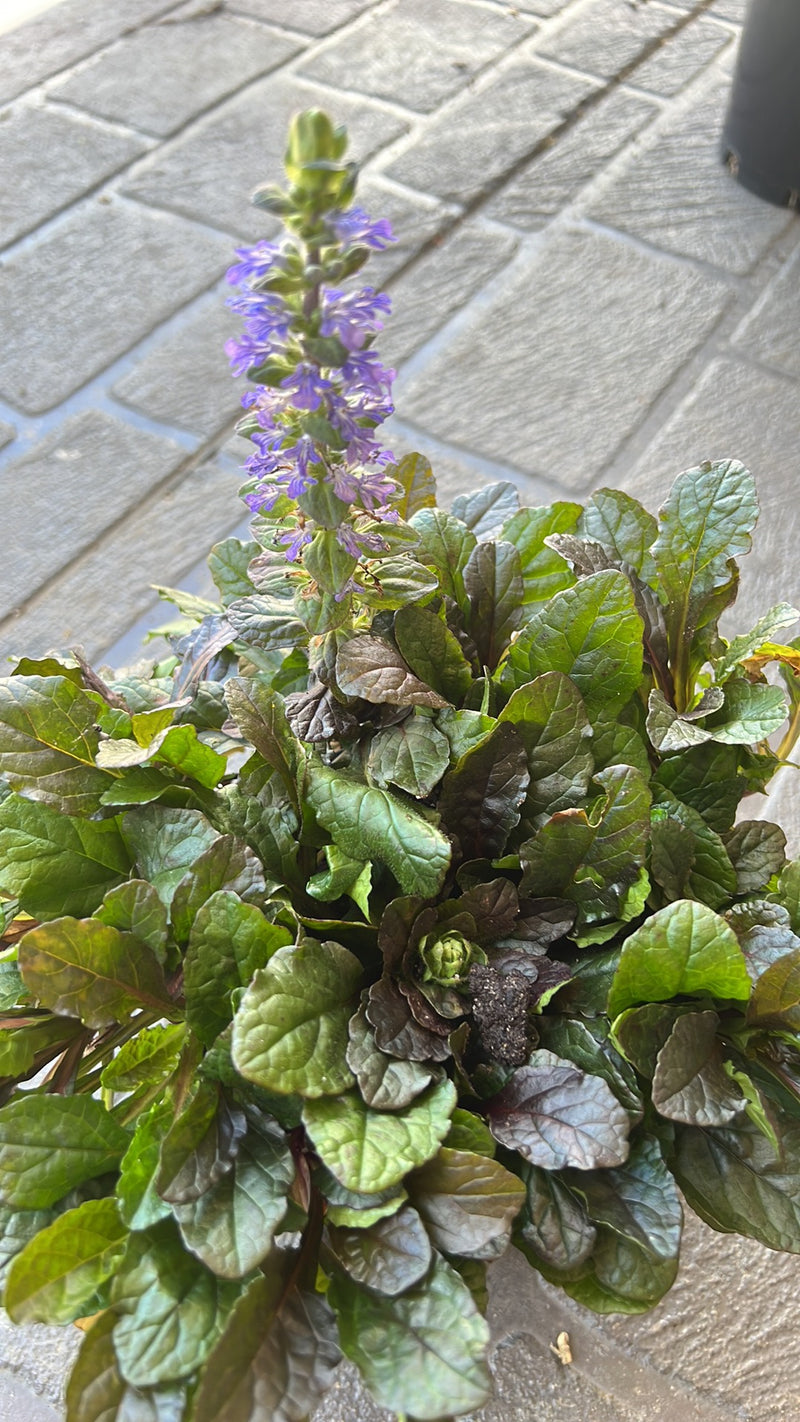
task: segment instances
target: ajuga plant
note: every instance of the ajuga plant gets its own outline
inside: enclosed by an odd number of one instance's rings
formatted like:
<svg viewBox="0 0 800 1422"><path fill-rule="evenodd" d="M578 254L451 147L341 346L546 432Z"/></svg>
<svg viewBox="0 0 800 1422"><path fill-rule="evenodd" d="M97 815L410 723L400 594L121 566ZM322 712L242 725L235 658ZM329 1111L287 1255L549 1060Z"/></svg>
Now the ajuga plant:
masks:
<svg viewBox="0 0 800 1422"><path fill-rule="evenodd" d="M800 650L784 634L800 614L783 603L731 642L718 633L758 514L752 478L737 462L706 464L679 475L657 519L626 494L602 489L587 502L520 509L512 484L493 485L440 510L427 460L414 454L395 462L379 440L393 380L373 346L390 301L356 275L393 234L354 205L355 170L344 161L345 135L318 112L292 122L285 189L262 189L254 200L286 224L283 239L242 250L230 275L246 331L229 352L253 384L243 401L253 542L225 539L209 556L217 602L174 594L183 620L172 655L147 671L98 675L76 654L18 662L0 688L0 1277L11 1319L90 1323L67 1390L68 1422L299 1422L311 1416L345 1355L379 1404L410 1419L440 1419L479 1409L489 1394L486 1266L511 1245L575 1300L601 1312L641 1313L666 1294L678 1270L683 1197L710 1225L800 1253L800 862L786 863L784 833L746 808L792 749L800 722Z"/></svg>

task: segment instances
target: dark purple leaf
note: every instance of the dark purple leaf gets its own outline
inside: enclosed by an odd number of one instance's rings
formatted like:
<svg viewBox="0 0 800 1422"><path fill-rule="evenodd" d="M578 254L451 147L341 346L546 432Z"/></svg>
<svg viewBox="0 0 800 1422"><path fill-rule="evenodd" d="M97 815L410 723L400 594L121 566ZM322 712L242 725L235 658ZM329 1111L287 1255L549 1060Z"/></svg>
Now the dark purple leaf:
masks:
<svg viewBox="0 0 800 1422"><path fill-rule="evenodd" d="M482 742L466 753L444 779L438 808L445 826L459 841L463 858L493 858L502 854L509 834L519 821L520 809L530 779L524 745L513 727L501 724Z"/></svg>
<svg viewBox="0 0 800 1422"><path fill-rule="evenodd" d="M559 1169L569 1165L582 1170L622 1164L628 1157L629 1116L602 1078L588 1075L567 1061L544 1049L532 1052L528 1065L518 1068L502 1091L488 1103L489 1121L492 1132L501 1143L518 1152L527 1160L546 1169Z"/></svg>

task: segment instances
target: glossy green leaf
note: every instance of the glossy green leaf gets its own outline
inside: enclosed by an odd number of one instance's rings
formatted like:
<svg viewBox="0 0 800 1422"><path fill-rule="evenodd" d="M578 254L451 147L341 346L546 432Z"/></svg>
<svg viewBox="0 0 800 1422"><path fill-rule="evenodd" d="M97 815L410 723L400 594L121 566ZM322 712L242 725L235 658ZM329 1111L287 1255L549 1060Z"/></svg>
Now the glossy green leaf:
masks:
<svg viewBox="0 0 800 1422"><path fill-rule="evenodd" d="M514 726L507 723L496 727L489 736L462 757L444 779L438 805L439 812L447 829L457 837L463 859L492 858L502 855L510 833L519 822L521 808L530 779L525 748L522 738Z"/></svg>
<svg viewBox="0 0 800 1422"><path fill-rule="evenodd" d="M466 1151L493 1159L496 1153L496 1143L483 1119L467 1110L457 1107L454 1111L451 1119L450 1128L444 1142L447 1148L459 1151Z"/></svg>
<svg viewBox="0 0 800 1422"><path fill-rule="evenodd" d="M654 574L653 560L650 551L658 533L658 522L631 496L619 490L602 488L593 492L581 514L577 528L578 536L595 541L603 547L613 560L627 564L647 582Z"/></svg>
<svg viewBox="0 0 800 1422"><path fill-rule="evenodd" d="M215 840L193 863L176 887L171 901L170 912L173 934L178 941L182 942L188 939L197 913L213 894L221 890L227 890L246 900L259 898L265 891L264 873L258 857L247 845L229 835L224 835Z"/></svg>
<svg viewBox="0 0 800 1422"><path fill-rule="evenodd" d="M55 1217L55 1211L36 1209L17 1209L0 1205L0 1298L1 1298L10 1266L16 1257Z"/></svg>
<svg viewBox="0 0 800 1422"><path fill-rule="evenodd" d="M602 1077L610 1087L615 1097L626 1109L633 1123L640 1121L643 1113L643 1102L635 1074L610 1040L608 1027L603 1018L584 1019L579 1017L545 1015L540 1020L538 1027L541 1045L561 1058L565 1058L590 1075Z"/></svg>
<svg viewBox="0 0 800 1422"><path fill-rule="evenodd" d="M748 1022L754 1025L769 1025L775 1028L784 1028L800 1033L800 948L786 953L766 968L756 980L747 1014Z"/></svg>
<svg viewBox="0 0 800 1422"><path fill-rule="evenodd" d="M724 1068L722 1043L718 1041L719 1018L714 1011L681 1014L675 1021L671 1034L658 1053L652 1084L652 1103L663 1117L699 1126L716 1126L728 1124L745 1105L744 1096Z"/></svg>
<svg viewBox="0 0 800 1422"><path fill-rule="evenodd" d="M403 1206L399 1211L374 1223L365 1229L343 1229L334 1227L328 1229L327 1242L338 1264L350 1278L380 1294L391 1296L402 1293L417 1284L427 1272L432 1258L431 1242L419 1214L410 1206Z"/></svg>
<svg viewBox="0 0 800 1422"><path fill-rule="evenodd" d="M786 835L778 825L762 820L745 820L739 822L725 840L726 851L734 867L738 894L751 894L763 890L773 876L781 873L786 861Z"/></svg>
<svg viewBox="0 0 800 1422"><path fill-rule="evenodd" d="M578 805L586 794L593 767L589 724L580 694L572 682L560 672L546 672L515 691L498 718L500 722L513 725L525 748L530 780L523 811L524 821L533 825L557 811Z"/></svg>
<svg viewBox="0 0 800 1422"><path fill-rule="evenodd" d="M194 1401L193 1422L253 1422L262 1417L274 1422L306 1422L332 1382L341 1355L337 1340L335 1318L326 1299L308 1289L288 1286L284 1276L295 1260L290 1255L284 1266L277 1262L266 1277L257 1277L234 1308L227 1327L210 1356Z"/></svg>
<svg viewBox="0 0 800 1422"><path fill-rule="evenodd" d="M318 1154L333 1174L347 1189L364 1193L373 1193L399 1183L409 1171L432 1157L446 1134L456 1099L455 1086L447 1079L434 1085L401 1112L394 1113L379 1111L367 1106L356 1093L306 1102L303 1113L304 1124Z"/></svg>
<svg viewBox="0 0 800 1422"><path fill-rule="evenodd" d="M680 824L686 831L675 861L676 846L673 842L673 870L680 868L681 859L685 860L689 845L691 845L691 861L686 875L687 897L693 897L715 909L722 908L737 891L737 876L722 839L709 827L701 815L690 807L679 802L669 792L659 792L658 804L653 813L656 822L664 815ZM663 831L661 837L659 852L665 848Z"/></svg>
<svg viewBox="0 0 800 1422"><path fill-rule="evenodd" d="M225 696L232 716L244 738L250 742L281 779L292 804L297 808L297 775L300 762L301 748L286 719L281 697L260 682L231 678L226 684Z"/></svg>
<svg viewBox="0 0 800 1422"><path fill-rule="evenodd" d="M103 1027L126 1020L137 1008L171 1017L177 1011L166 989L161 968L149 949L134 937L93 919L60 918L41 925L24 936L19 949L20 968L27 987L43 1005L62 1015L78 1018L90 1027Z"/></svg>
<svg viewBox="0 0 800 1422"><path fill-rule="evenodd" d="M444 620L428 608L410 605L398 609L394 622L394 633L398 648L408 666L423 683L432 688L453 706L460 706L470 690L473 679L472 669L457 639Z"/></svg>
<svg viewBox="0 0 800 1422"><path fill-rule="evenodd" d="M224 606L237 599L248 596L253 589L247 571L249 564L261 550L259 544L253 541L244 542L233 536L213 545L207 559L208 566Z"/></svg>
<svg viewBox="0 0 800 1422"><path fill-rule="evenodd" d="M362 976L362 968L355 956L335 942L321 943L309 938L298 946L281 948L255 977L238 1008L233 1027L233 1061L240 1074L270 1091L298 1093L306 1097L335 1096L352 1085L354 1077L346 1061L347 1029Z"/></svg>
<svg viewBox="0 0 800 1422"><path fill-rule="evenodd" d="M509 481L500 481L493 483L485 484L470 493L457 496L452 505L452 515L461 520L475 533L479 540L487 540L495 537L502 526L519 508L519 492L517 486Z"/></svg>
<svg viewBox="0 0 800 1422"><path fill-rule="evenodd" d="M578 1277L586 1271L586 1262L596 1242L597 1232L579 1195L573 1192L556 1173L523 1163L522 1178L526 1188L526 1203L519 1224L515 1242L531 1263L551 1275L550 1271L562 1277Z"/></svg>
<svg viewBox="0 0 800 1422"><path fill-rule="evenodd" d="M344 895L349 896L358 907L366 921L370 919L369 896L372 885L372 865L367 861L353 860L335 845L326 845L324 850L329 868L314 875L307 881L306 890L309 895L324 902L334 902Z"/></svg>
<svg viewBox="0 0 800 1422"><path fill-rule="evenodd" d="M248 985L256 970L264 967L276 951L293 940L288 930L271 923L255 905L244 903L233 891L221 890L212 894L196 913L184 962L184 986L187 1021L199 1040L209 1047L232 1019L231 995L234 990Z"/></svg>
<svg viewBox="0 0 800 1422"><path fill-rule="evenodd" d="M85 1095L69 1097L26 1095L0 1109L0 1203L27 1209L45 1209L57 1202L72 1189L115 1168L128 1147L130 1137L98 1101Z"/></svg>
<svg viewBox="0 0 800 1422"><path fill-rule="evenodd" d="M22 909L37 919L51 919L68 912L77 915L94 912L105 892L129 874L130 860L115 820L94 821L69 818L46 805L10 795L0 803L0 889L19 899Z"/></svg>
<svg viewBox="0 0 800 1422"><path fill-rule="evenodd" d="M432 896L440 888L450 861L450 843L436 827L389 792L367 784L351 774L336 771L312 762L309 768L307 799L319 822L350 857L385 863L392 871L404 893Z"/></svg>
<svg viewBox="0 0 800 1422"><path fill-rule="evenodd" d="M152 805L127 812L122 818L122 829L125 842L138 867L140 877L152 883L165 904L169 907L176 889L186 872L219 837L203 814L196 810L176 809Z"/></svg>
<svg viewBox="0 0 800 1422"><path fill-rule="evenodd" d="M112 1311L108 1310L99 1317L86 1334L71 1373L66 1392L66 1422L183 1422L186 1398L185 1389L180 1385L141 1390L125 1384L118 1369L112 1334L116 1319Z"/></svg>
<svg viewBox="0 0 800 1422"><path fill-rule="evenodd" d="M556 594L528 621L511 648L502 682L511 691L547 671L560 671L573 681L582 695L589 718L604 707L620 707L636 692L641 678L643 625L635 606L630 582L621 572L599 572Z"/></svg>
<svg viewBox="0 0 800 1422"><path fill-rule="evenodd" d="M219 1280L183 1248L175 1224L165 1221L149 1230L131 1235L125 1258L115 1277L112 1292L112 1303L119 1316L114 1329L114 1345L122 1378L135 1387L147 1387L186 1379L202 1366L218 1338L240 1290L236 1284Z"/></svg>
<svg viewBox="0 0 800 1422"><path fill-rule="evenodd" d="M166 908L153 885L143 880L132 879L107 892L102 903L92 917L121 932L129 933L148 946L159 961L163 963L167 937L168 923Z"/></svg>
<svg viewBox="0 0 800 1422"><path fill-rule="evenodd" d="M622 1164L627 1159L630 1118L603 1078L586 1074L569 1061L541 1048L531 1054L528 1065L516 1068L506 1086L488 1102L489 1124L496 1139L534 1165L553 1170L568 1166L585 1170Z"/></svg>
<svg viewBox="0 0 800 1422"><path fill-rule="evenodd" d="M394 785L418 798L426 798L437 784L449 766L449 743L430 718L424 715L413 714L400 723L380 731L371 744L368 761L368 768L371 778L381 787Z"/></svg>
<svg viewBox="0 0 800 1422"><path fill-rule="evenodd" d="M458 1414L480 1408L490 1395L491 1381L487 1360L489 1330L466 1285L453 1268L438 1259L429 1278L397 1298L379 1297L342 1276L333 1279L328 1296L338 1318L340 1343L347 1357L356 1364L370 1392L380 1406L421 1419L439 1419L446 1413Z"/></svg>
<svg viewBox="0 0 800 1422"><path fill-rule="evenodd" d="M444 1253L491 1260L502 1252L509 1240L513 1223L523 1204L525 1191L521 1181L496 1160L468 1151L442 1147L436 1156L409 1177L408 1187L411 1199L422 1217L435 1247Z"/></svg>
<svg viewBox="0 0 800 1422"><path fill-rule="evenodd" d="M436 506L436 483L429 460L420 454L413 452L406 455L395 465L390 467L386 472L399 484L401 492L392 502L402 518L407 521L422 508L432 508Z"/></svg>
<svg viewBox="0 0 800 1422"><path fill-rule="evenodd" d="M131 1091L149 1082L168 1077L176 1066L186 1035L186 1027L182 1024L159 1025L143 1028L136 1036L125 1042L116 1054L103 1069L101 1083L107 1089L120 1092Z"/></svg>
<svg viewBox="0 0 800 1422"><path fill-rule="evenodd" d="M754 654L764 643L785 640L777 634L800 619L800 611L786 603L779 603L773 607L757 621L754 627L747 633L734 637L715 667L715 677L718 682L724 682L733 674L740 663Z"/></svg>
<svg viewBox="0 0 800 1422"><path fill-rule="evenodd" d="M174 1206L174 1212L185 1246L219 1277L238 1280L250 1273L267 1255L288 1207L288 1192L294 1178L295 1166L283 1132L273 1123L258 1118L251 1112L248 1133L239 1144L232 1169L195 1200Z"/></svg>
<svg viewBox="0 0 800 1422"><path fill-rule="evenodd" d="M247 1120L242 1110L219 1093L218 1088L201 1079L191 1099L168 1128L161 1143L155 1187L161 1197L174 1206L195 1202L231 1171L247 1128Z"/></svg>
<svg viewBox="0 0 800 1422"><path fill-rule="evenodd" d="M423 564L434 571L437 576L442 593L452 598L459 606L464 607L466 603L463 575L467 562L477 542L476 536L460 519L437 508L426 508L417 512L410 520L411 525L420 538L414 556Z"/></svg>
<svg viewBox="0 0 800 1422"><path fill-rule="evenodd" d="M571 1180L572 1187L584 1197L590 1218L597 1224L604 1225L657 1257L667 1260L677 1260L682 1230L683 1213L678 1192L673 1178L665 1165L657 1142L653 1137L645 1136L632 1143L629 1159L621 1166L608 1170L588 1172Z"/></svg>
<svg viewBox="0 0 800 1422"><path fill-rule="evenodd" d="M688 900L679 900L654 914L625 941L609 997L608 1009L611 1016L638 1002L664 1001L680 995L697 996L709 995L722 1000L746 1001L750 993L750 982L744 957L735 934L725 921L704 905Z"/></svg>
<svg viewBox="0 0 800 1422"><path fill-rule="evenodd" d="M96 726L100 699L65 676L16 676L0 678L0 771L11 788L68 815L88 815L98 808L101 794L109 784L109 776L94 765L100 738Z"/></svg>
<svg viewBox="0 0 800 1422"><path fill-rule="evenodd" d="M491 671L496 668L522 618L522 599L523 587L520 556L513 542L479 542L472 552L464 569L464 588L469 601L469 630L477 649L480 664Z"/></svg>
<svg viewBox="0 0 800 1422"><path fill-rule="evenodd" d="M789 1118L781 1119L778 1130L780 1154L777 1158L772 1145L756 1124L743 1114L732 1125L712 1130L682 1125L677 1131L672 1169L678 1184L692 1208L715 1229L736 1232L755 1239L771 1248L800 1254L800 1121Z"/></svg>
<svg viewBox="0 0 800 1422"><path fill-rule="evenodd" d="M503 527L503 536L517 548L520 556L523 582L523 605L545 602L558 592L571 586L575 581L574 576L563 558L545 543L545 538L552 534L569 533L575 529L581 510L579 503L557 502L551 505L537 508L524 508L515 513Z"/></svg>
<svg viewBox="0 0 800 1422"><path fill-rule="evenodd" d="M35 1237L14 1260L7 1279L4 1301L5 1308L15 1323L66 1324L80 1317L99 1287L111 1277L124 1253L128 1230L120 1215L116 1200L108 1198L88 1201L61 1215Z"/></svg>
<svg viewBox="0 0 800 1422"><path fill-rule="evenodd" d="M162 1099L139 1116L133 1136L120 1165L120 1172L116 1187L116 1194L121 1216L131 1230L146 1230L171 1214L171 1206L159 1196L155 1188L155 1179L158 1168L161 1143L174 1119L174 1110L169 1100Z"/></svg>
<svg viewBox="0 0 800 1422"><path fill-rule="evenodd" d="M360 600L379 611L392 611L418 601L428 602L438 592L438 581L435 571L428 568L414 557L399 556L382 558L370 563L368 579L359 593Z"/></svg>

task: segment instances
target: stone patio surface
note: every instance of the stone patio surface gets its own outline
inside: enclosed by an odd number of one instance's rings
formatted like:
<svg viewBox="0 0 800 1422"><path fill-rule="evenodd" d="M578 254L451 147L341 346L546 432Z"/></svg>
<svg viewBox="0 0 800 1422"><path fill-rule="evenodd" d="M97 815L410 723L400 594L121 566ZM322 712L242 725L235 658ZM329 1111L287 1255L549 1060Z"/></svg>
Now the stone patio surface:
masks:
<svg viewBox="0 0 800 1422"><path fill-rule="evenodd" d="M745 567L734 623L743 626L776 600L798 600L796 500L800 467L800 226L794 213L768 206L736 185L719 159L719 140L744 0L190 0L64 0L0 38L0 485L4 554L0 569L0 659L78 645L97 663L135 657L142 631L164 619L150 584L202 586L202 557L212 542L245 525L236 490L243 443L233 436L240 390L229 377L222 345L234 326L224 304L224 272L235 246L275 230L246 199L257 183L278 178L288 116L316 104L348 124L363 169L362 203L393 221L401 241L373 263L372 277L390 290L396 314L379 347L399 372L391 447L430 455L444 498L489 479L513 479L527 503L582 497L604 483L628 489L656 510L674 474L703 458L739 457L757 474L763 507L760 537ZM669 1299L644 1319L597 1319L558 1295L515 1259L497 1268L494 1304L498 1396L480 1422L796 1422L800 1419L798 1263L688 1219L683 1271ZM58 1422L63 1372L78 1340L74 1330L17 1330L0 1321L0 1422ZM318 1415L320 1422L379 1422L380 1414L345 1373ZM769 804L800 840L794 781L786 780ZM565 1368L548 1347L566 1328L575 1360Z"/></svg>

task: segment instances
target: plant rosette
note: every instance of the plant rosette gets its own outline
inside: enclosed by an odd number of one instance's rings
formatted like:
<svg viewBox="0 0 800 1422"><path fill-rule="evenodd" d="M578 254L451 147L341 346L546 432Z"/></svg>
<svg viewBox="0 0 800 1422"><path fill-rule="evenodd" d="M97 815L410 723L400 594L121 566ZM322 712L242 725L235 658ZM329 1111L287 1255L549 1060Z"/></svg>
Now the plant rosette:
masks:
<svg viewBox="0 0 800 1422"><path fill-rule="evenodd" d="M374 349L390 300L356 274L393 234L356 207L344 133L315 111L292 122L285 189L261 189L254 200L285 223L283 239L241 250L230 276L245 329L228 353L253 384L243 401L253 541L224 540L209 555L217 602L174 592L173 654L155 666L101 677L74 654L19 662L0 687L0 1280L11 1319L65 1324L92 1316L67 1391L68 1422L299 1422L311 1416L346 1355L379 1405L411 1419L440 1419L479 1409L489 1396L486 1267L510 1245L574 1299L599 1312L642 1313L664 1296L677 1274L684 1198L710 1225L800 1253L800 862L787 863L782 829L741 810L791 753L800 721L800 649L785 636L799 613L782 603L732 642L718 632L758 515L752 476L733 460L681 473L656 519L628 495L603 488L587 501L521 509L512 484L495 484L439 509L429 463L417 454L395 462L379 441L393 380Z"/></svg>

